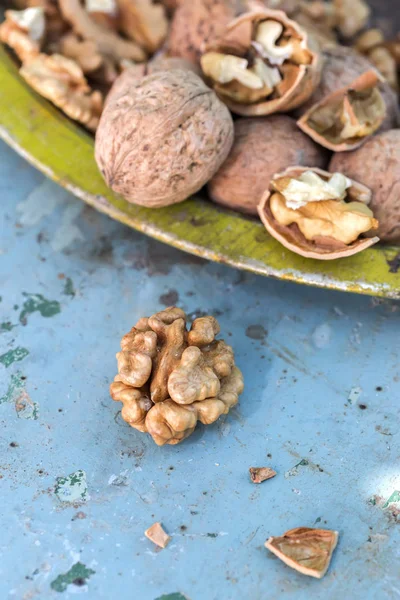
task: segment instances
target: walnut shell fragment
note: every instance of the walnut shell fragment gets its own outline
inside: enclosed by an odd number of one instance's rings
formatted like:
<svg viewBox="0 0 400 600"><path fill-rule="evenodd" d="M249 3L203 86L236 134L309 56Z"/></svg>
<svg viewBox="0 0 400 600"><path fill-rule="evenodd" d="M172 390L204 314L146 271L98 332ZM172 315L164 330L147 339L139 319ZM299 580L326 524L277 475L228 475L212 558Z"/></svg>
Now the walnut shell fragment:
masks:
<svg viewBox="0 0 400 600"><path fill-rule="evenodd" d="M126 89L106 105L96 134L95 155L98 166L108 186L130 202L153 208L170 205L183 201L199 190L214 174L225 160L232 146L234 133L231 115L226 107L198 76L188 70L175 69L153 73L136 82L128 82Z"/></svg>
<svg viewBox="0 0 400 600"><path fill-rule="evenodd" d="M171 539L171 538L164 530L160 522L156 522L149 528L144 532L146 537L155 544L164 550L166 548Z"/></svg>
<svg viewBox="0 0 400 600"><path fill-rule="evenodd" d="M351 48L342 46L338 46L324 50L323 55L324 67L322 71L322 77L319 85L310 99L296 111L297 116L300 117L318 103L337 91L350 86L359 77L371 70L371 64L367 58ZM379 82L379 89L384 99L386 106L386 116L383 123L380 128L380 132L388 130L397 127L400 121L398 102L396 94L386 81Z"/></svg>
<svg viewBox="0 0 400 600"><path fill-rule="evenodd" d="M208 46L201 59L202 70L217 93L232 111L243 116L260 116L280 112L287 112L296 108L305 102L313 93L320 81L322 64L319 54L311 49L309 36L296 22L290 19L281 11L266 9L262 11L254 11L243 14L230 23L222 37L215 43Z"/></svg>
<svg viewBox="0 0 400 600"><path fill-rule="evenodd" d="M33 89L50 101L72 119L81 123L88 129L94 131L98 124L103 104L101 92L96 91L92 92L89 87L82 71L78 64L69 59L57 54L52 55L40 54L24 64L19 71L21 75Z"/></svg>
<svg viewBox="0 0 400 600"><path fill-rule="evenodd" d="M266 467L250 467L249 470L251 481L256 484L259 484L263 482L276 476L277 473L272 468Z"/></svg>
<svg viewBox="0 0 400 600"><path fill-rule="evenodd" d="M171 307L148 318L141 319L121 340L121 352L117 353L118 373L110 387L110 393L113 400L123 402L121 416L128 424L142 432L148 432L157 445L177 444L192 434L198 421L206 425L211 424L237 404L239 395L243 392L243 378L239 369L235 366L233 349L221 340L214 340L220 329L217 322L212 316L195 319L189 331L186 326L186 315L180 308Z"/></svg>
<svg viewBox="0 0 400 600"><path fill-rule="evenodd" d="M151 0L117 0L119 12L119 18L122 32L129 38L133 40L143 48L150 54L152 54L161 47L167 35L168 29L168 21L164 7L160 4L156 4Z"/></svg>
<svg viewBox="0 0 400 600"><path fill-rule="evenodd" d="M372 192L372 200L370 206L379 222L377 233L383 242L396 244L400 243L400 130L396 129L378 135L371 138L360 148L351 153L333 155L329 168L330 172L339 171L349 177L359 181L370 188Z"/></svg>
<svg viewBox="0 0 400 600"><path fill-rule="evenodd" d="M377 229L379 224L367 205L371 200L371 191L361 184L347 178L340 173L332 174L319 169L295 168L288 168L284 173L278 174L272 179L270 188L264 195L258 207L260 217L268 232L285 247L302 256L322 260L331 260L356 254L378 242L379 237L363 238L362 234L371 234L372 230Z"/></svg>
<svg viewBox="0 0 400 600"><path fill-rule="evenodd" d="M208 184L209 195L214 202L241 212L256 215L258 205L263 194L268 187L273 176L291 166L299 165L306 166L311 165L322 168L326 168L329 160L329 153L324 150L298 128L295 121L287 115L273 115L263 118L239 118L234 122L235 134L235 140L231 151L227 159Z"/></svg>
<svg viewBox="0 0 400 600"><path fill-rule="evenodd" d="M101 25L94 20L81 4L79 0L59 0L59 7L64 18L71 26L75 34L79 35L85 40L91 40L95 42L100 53L105 56L111 58L116 62L123 59L128 59L140 62L146 60L146 53L140 46L133 41L124 39L111 29Z"/></svg>
<svg viewBox="0 0 400 600"><path fill-rule="evenodd" d="M43 7L30 7L20 11L10 10L5 11L5 20L0 26L0 40L14 50L19 59L24 62L39 55L45 32L45 19Z"/></svg>
<svg viewBox="0 0 400 600"><path fill-rule="evenodd" d="M300 128L316 142L328 149L338 152L351 151L360 146L381 127L386 115L386 105L378 86L380 81L376 71L370 70L356 79L351 85L334 92L312 107L296 122Z"/></svg>
<svg viewBox="0 0 400 600"><path fill-rule="evenodd" d="M339 535L337 531L300 527L288 531L280 537L270 537L265 543L265 547L274 554L288 566L305 575L320 579L325 575L329 567L333 553L337 545Z"/></svg>

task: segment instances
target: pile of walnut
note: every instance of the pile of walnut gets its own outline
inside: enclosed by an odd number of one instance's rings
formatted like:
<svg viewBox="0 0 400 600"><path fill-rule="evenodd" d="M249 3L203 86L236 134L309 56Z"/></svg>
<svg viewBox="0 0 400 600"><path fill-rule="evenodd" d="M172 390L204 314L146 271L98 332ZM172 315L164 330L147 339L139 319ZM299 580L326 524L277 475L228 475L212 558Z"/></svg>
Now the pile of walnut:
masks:
<svg viewBox="0 0 400 600"><path fill-rule="evenodd" d="M400 183L400 119L398 99L399 86L400 40L387 41L378 29L369 29L371 13L367 0L14 0L16 10L5 11L5 20L0 26L0 40L12 48L22 64L20 73L33 88L74 119L96 134L95 159L108 186L130 202L155 209L183 201L207 185L211 201L251 215L260 215L269 233L292 252L327 261L357 253L379 241L400 243L400 211L396 200ZM285 219L271 218L267 197L279 173L305 167L324 170L324 179L306 191L311 205L298 211L286 203ZM359 211L345 208L351 194L326 199L331 172L352 179L352 191L366 185L370 191L368 228L359 227ZM304 210L312 224L304 236ZM371 159L363 148L380 148ZM358 155L363 157L365 167L360 173ZM392 156L389 175L386 168L388 153ZM390 196L381 197L392 181Z"/></svg>
<svg viewBox="0 0 400 600"><path fill-rule="evenodd" d="M142 318L121 341L121 352L117 353L118 373L110 387L112 399L123 403L122 418L130 425L140 431L149 433L157 445L178 444L193 433L198 421L206 425L211 424L237 404L239 395L243 392L243 378L239 369L235 366L233 350L223 341L214 339L220 330L218 322L211 315L194 319L189 332L186 326L186 315L180 308L171 307L148 318Z"/></svg>

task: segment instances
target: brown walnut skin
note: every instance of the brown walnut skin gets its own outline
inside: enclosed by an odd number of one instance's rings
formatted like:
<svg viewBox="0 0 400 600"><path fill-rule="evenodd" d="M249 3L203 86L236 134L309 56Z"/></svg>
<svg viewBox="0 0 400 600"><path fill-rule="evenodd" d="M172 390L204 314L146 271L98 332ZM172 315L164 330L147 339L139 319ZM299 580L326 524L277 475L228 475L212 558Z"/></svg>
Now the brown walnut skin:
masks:
<svg viewBox="0 0 400 600"><path fill-rule="evenodd" d="M146 63L140 63L132 66L124 70L115 81L109 93L106 98L106 104L116 98L127 89L129 85L137 83L146 76L161 71L167 71L173 69L188 69L197 75L201 76L201 69L191 62L185 59L176 57L170 57L162 55Z"/></svg>
<svg viewBox="0 0 400 600"><path fill-rule="evenodd" d="M233 142L234 133L232 117L226 107L198 76L187 70L174 69L155 73L128 86L126 91L107 104L100 121L96 136L95 155L98 166L108 186L130 202L154 208L175 204L184 200L203 187L212 177L227 157Z"/></svg>
<svg viewBox="0 0 400 600"><path fill-rule="evenodd" d="M389 243L400 243L400 130L396 129L376 136L369 140L360 148L353 152L345 154L334 154L328 170L332 172L340 172L349 177L358 181L371 189L373 193L370 207L380 224L376 234L383 241Z"/></svg>
<svg viewBox="0 0 400 600"><path fill-rule="evenodd" d="M323 52L324 64L322 71L322 76L320 84L310 99L295 112L298 117L302 116L313 106L321 101L327 96L340 89L348 86L355 80L364 73L375 68L367 58L351 48L342 46L327 49ZM400 116L396 94L387 82L385 81L380 84L379 89L383 96L387 110L387 114L379 130L381 132L389 130L398 126L400 122Z"/></svg>
<svg viewBox="0 0 400 600"><path fill-rule="evenodd" d="M222 34L229 22L233 20L236 15L236 0L183 0L175 12L171 23L167 46L168 53L172 56L185 58L195 63L199 63L200 58L203 46L213 42Z"/></svg>
<svg viewBox="0 0 400 600"><path fill-rule="evenodd" d="M330 154L314 142L297 127L296 123L291 117L284 115L274 115L270 117L258 118L241 118L235 121L235 141L231 152L228 158L208 185L208 192L214 202L241 212L257 215L257 206L263 194L268 187L273 176L291 166L299 165L326 168L329 162Z"/></svg>

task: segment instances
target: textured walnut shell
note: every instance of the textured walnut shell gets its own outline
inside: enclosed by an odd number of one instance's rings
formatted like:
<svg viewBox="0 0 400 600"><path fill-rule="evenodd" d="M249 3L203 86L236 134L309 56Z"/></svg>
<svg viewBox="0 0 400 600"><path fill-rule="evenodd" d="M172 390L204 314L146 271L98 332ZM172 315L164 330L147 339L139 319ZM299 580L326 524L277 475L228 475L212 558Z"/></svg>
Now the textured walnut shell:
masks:
<svg viewBox="0 0 400 600"><path fill-rule="evenodd" d="M208 192L214 202L242 212L257 215L257 207L264 192L269 186L271 178L278 172L283 172L287 167L299 165L306 166L311 165L323 168L327 167L330 155L299 130L294 120L286 115L274 115L264 118L241 118L235 121L235 140L230 154L220 169L208 184Z"/></svg>
<svg viewBox="0 0 400 600"><path fill-rule="evenodd" d="M139 63L124 70L115 81L106 99L107 104L111 101L116 98L127 89L132 84L138 83L144 77L162 71L168 71L174 69L188 69L197 75L201 76L201 70L193 63L185 59L176 57L169 57L164 55L160 55L146 63Z"/></svg>
<svg viewBox="0 0 400 600"><path fill-rule="evenodd" d="M168 53L172 56L185 58L193 62L198 63L202 52L203 45L214 41L222 34L226 27L236 15L236 0L183 0L180 4L175 12L171 23L167 46Z"/></svg>
<svg viewBox="0 0 400 600"><path fill-rule="evenodd" d="M389 131L371 138L360 149L348 154L337 154L333 156L329 168L330 172L339 171L349 177L357 180L370 188L373 193L370 206L379 222L378 234L382 241L390 243L400 243L400 129Z"/></svg>
<svg viewBox="0 0 400 600"><path fill-rule="evenodd" d="M264 116L281 112L288 112L300 106L310 98L319 84L323 64L320 55L309 47L312 57L312 62L308 65L299 65L296 71L296 75L291 82L286 92L280 97L273 99L268 99L252 104L241 104L224 95L223 100L231 111L242 116ZM252 26L263 20L270 19L282 23L284 27L293 30L308 44L310 40L308 34L294 21L288 18L284 12L278 10L267 9L260 11L246 12L232 21L226 29L224 34L217 43L208 45L207 49L223 52L234 44L239 49L243 32L247 29L243 26L248 22Z"/></svg>
<svg viewBox="0 0 400 600"><path fill-rule="evenodd" d="M354 255L366 249L379 241L379 237L367 238L361 238L341 249L330 249L326 247L318 247L317 244L306 239L300 231L296 228L279 224L273 216L269 206L269 200L272 194L271 189L266 191L258 207L259 215L265 227L270 234L285 247L295 253L307 258L311 258L321 260L332 260ZM286 176L297 176L306 171L312 171L323 177L330 177L330 173L326 171L316 168L296 167L292 167L274 177L276 179ZM353 180L349 193L357 197L361 201L369 200L371 196L370 190L365 186Z"/></svg>
<svg viewBox="0 0 400 600"><path fill-rule="evenodd" d="M96 134L95 155L98 166L108 186L130 202L149 207L161 207L181 202L200 189L214 175L226 158L232 145L234 133L232 119L227 108L196 74L186 70L175 69L155 73L127 86L127 90L106 105Z"/></svg>
<svg viewBox="0 0 400 600"><path fill-rule="evenodd" d="M350 89L356 91L362 91L377 85L381 80L375 70L369 70L355 80L349 85L342 88L330 94L307 110L297 122L298 125L303 132L309 136L316 142L326 148L335 152L344 152L354 150L360 147L373 133L360 138L355 138L351 141L345 141L341 143L335 143L330 141L323 135L310 126L309 121L315 111L333 102L342 100ZM379 106L382 110L382 117L378 123L380 128L386 116L386 104L382 95Z"/></svg>
<svg viewBox="0 0 400 600"><path fill-rule="evenodd" d="M323 54L324 66L322 72L322 77L318 87L308 101L304 103L296 113L299 117L309 110L313 106L334 92L350 85L356 79L364 73L374 67L367 58L351 48L342 46L338 46L324 50ZM400 122L400 116L397 97L395 92L385 80L380 84L379 89L382 94L385 101L387 112L386 117L380 128L380 132L386 131L398 126Z"/></svg>

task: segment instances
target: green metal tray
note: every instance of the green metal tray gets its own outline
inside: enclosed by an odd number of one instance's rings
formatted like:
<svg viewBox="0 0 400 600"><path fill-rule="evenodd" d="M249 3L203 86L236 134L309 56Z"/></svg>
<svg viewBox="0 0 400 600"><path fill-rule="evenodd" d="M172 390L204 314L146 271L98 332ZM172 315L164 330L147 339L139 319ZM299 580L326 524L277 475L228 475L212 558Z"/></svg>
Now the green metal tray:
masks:
<svg viewBox="0 0 400 600"><path fill-rule="evenodd" d="M18 67L4 48L0 48L0 137L46 175L98 210L145 234L190 253L258 274L326 288L400 299L400 271L396 274L396 262L400 263L400 248L376 246L359 255L331 262L325 262L302 258L288 251L268 235L260 222L216 206L200 195L180 204L163 209L152 210L131 205L110 191L105 185L95 163L93 150L94 140L86 131L72 122L48 102L31 90L18 74Z"/></svg>

